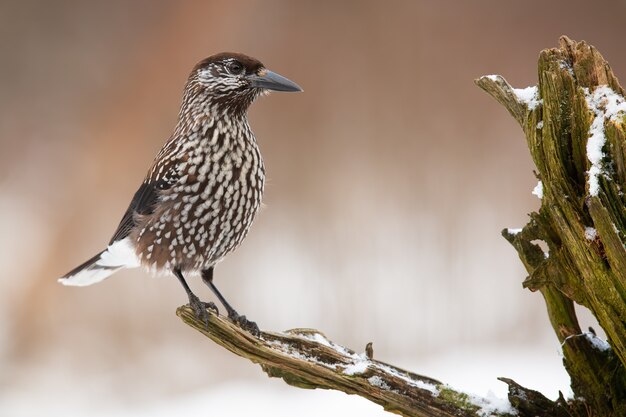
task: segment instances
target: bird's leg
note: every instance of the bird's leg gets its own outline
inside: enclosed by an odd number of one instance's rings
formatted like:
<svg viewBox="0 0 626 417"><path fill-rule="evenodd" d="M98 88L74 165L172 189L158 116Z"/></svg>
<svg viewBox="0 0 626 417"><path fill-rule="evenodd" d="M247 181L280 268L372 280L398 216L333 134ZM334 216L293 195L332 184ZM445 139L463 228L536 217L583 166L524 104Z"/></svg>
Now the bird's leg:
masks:
<svg viewBox="0 0 626 417"><path fill-rule="evenodd" d="M239 315L236 311L225 299L213 283L213 267L208 268L210 269L203 270L201 274L203 281L217 297L221 303L226 309L228 314L228 318L245 330L256 336L260 335L260 330L255 322L247 320L246 315Z"/></svg>
<svg viewBox="0 0 626 417"><path fill-rule="evenodd" d="M192 291L188 285L182 274L182 272L178 267L172 271L176 276L185 290L188 296L189 300L189 304L193 310L196 317L204 322L207 328L209 324L209 317L207 312L207 308L214 310L218 314L219 314L218 310L216 306L213 302L202 302Z"/></svg>

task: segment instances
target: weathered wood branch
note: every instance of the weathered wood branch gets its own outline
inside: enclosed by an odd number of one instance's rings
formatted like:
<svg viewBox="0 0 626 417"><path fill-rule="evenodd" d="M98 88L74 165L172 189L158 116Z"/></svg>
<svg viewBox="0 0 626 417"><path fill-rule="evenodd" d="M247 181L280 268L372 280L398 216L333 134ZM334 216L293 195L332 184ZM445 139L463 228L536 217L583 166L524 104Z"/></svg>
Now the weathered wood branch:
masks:
<svg viewBox="0 0 626 417"><path fill-rule="evenodd" d="M187 306L178 307L177 314L184 322L229 351L260 365L269 376L282 378L287 384L301 388L331 389L361 396L383 407L388 411L411 417L473 417L489 415L500 416L513 415L493 410L489 401L457 391L435 379L413 373L374 359L367 352L372 350L370 344L361 355L331 341L318 331L311 329L296 329L280 333L262 331L258 338L230 322L227 318L211 313L208 326L194 315L193 310ZM547 401L541 394L537 393L537 398ZM520 387L520 392L533 392Z"/></svg>

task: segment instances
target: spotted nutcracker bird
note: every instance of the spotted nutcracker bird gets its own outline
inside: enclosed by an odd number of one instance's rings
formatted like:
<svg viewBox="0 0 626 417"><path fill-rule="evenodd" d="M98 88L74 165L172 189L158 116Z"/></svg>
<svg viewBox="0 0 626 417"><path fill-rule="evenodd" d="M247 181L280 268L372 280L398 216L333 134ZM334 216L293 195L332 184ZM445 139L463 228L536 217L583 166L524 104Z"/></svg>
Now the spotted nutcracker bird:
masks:
<svg viewBox="0 0 626 417"><path fill-rule="evenodd" d="M143 266L155 272L173 273L185 289L191 306L198 317L208 323L207 307L217 310L214 304L200 301L187 284L185 276L198 273L224 306L230 319L251 332L259 333L256 324L239 315L223 297L213 283L214 266L240 245L247 234L260 206L264 188L265 170L259 147L247 119L247 110L254 100L270 90L291 92L302 91L297 84L267 69L256 59L237 53L219 53L199 62L191 72L185 87L177 124L172 135L157 155L143 182L134 196L107 248L61 278L61 284L72 286L87 286L103 280L121 269Z"/></svg>

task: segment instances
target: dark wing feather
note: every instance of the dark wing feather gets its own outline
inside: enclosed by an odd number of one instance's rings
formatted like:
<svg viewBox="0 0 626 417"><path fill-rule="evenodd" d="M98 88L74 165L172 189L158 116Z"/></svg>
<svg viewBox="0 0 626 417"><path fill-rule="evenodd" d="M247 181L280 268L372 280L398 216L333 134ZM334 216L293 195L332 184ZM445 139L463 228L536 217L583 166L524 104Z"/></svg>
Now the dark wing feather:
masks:
<svg viewBox="0 0 626 417"><path fill-rule="evenodd" d="M83 263L64 275L62 278L68 278L72 276L77 274L87 267L91 266L97 262L104 251L102 251Z"/></svg>
<svg viewBox="0 0 626 417"><path fill-rule="evenodd" d="M178 157L174 156L178 148L174 145L178 144L177 137L172 137L163 147L159 152L146 178L135 194L130 204L109 244L124 238L128 236L136 225L136 215L148 215L153 213L159 197L160 191L168 189L179 180L180 176L177 169L179 161Z"/></svg>
<svg viewBox="0 0 626 417"><path fill-rule="evenodd" d="M128 236L136 224L135 219L136 215L147 215L153 212L159 196L159 191L170 187L167 181L162 180L157 182L147 181L143 182L135 194L116 231L111 239L109 245Z"/></svg>

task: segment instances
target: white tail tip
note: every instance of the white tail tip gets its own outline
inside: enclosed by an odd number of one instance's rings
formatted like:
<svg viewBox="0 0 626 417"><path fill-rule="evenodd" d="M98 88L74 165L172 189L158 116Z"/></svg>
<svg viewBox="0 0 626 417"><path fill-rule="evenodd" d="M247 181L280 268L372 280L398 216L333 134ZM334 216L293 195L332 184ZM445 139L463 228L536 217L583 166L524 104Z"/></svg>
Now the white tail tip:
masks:
<svg viewBox="0 0 626 417"><path fill-rule="evenodd" d="M140 263L133 246L131 245L130 238L126 238L115 242L107 247L107 249L73 270L57 281L67 286L87 286L102 281L120 269L138 267Z"/></svg>

